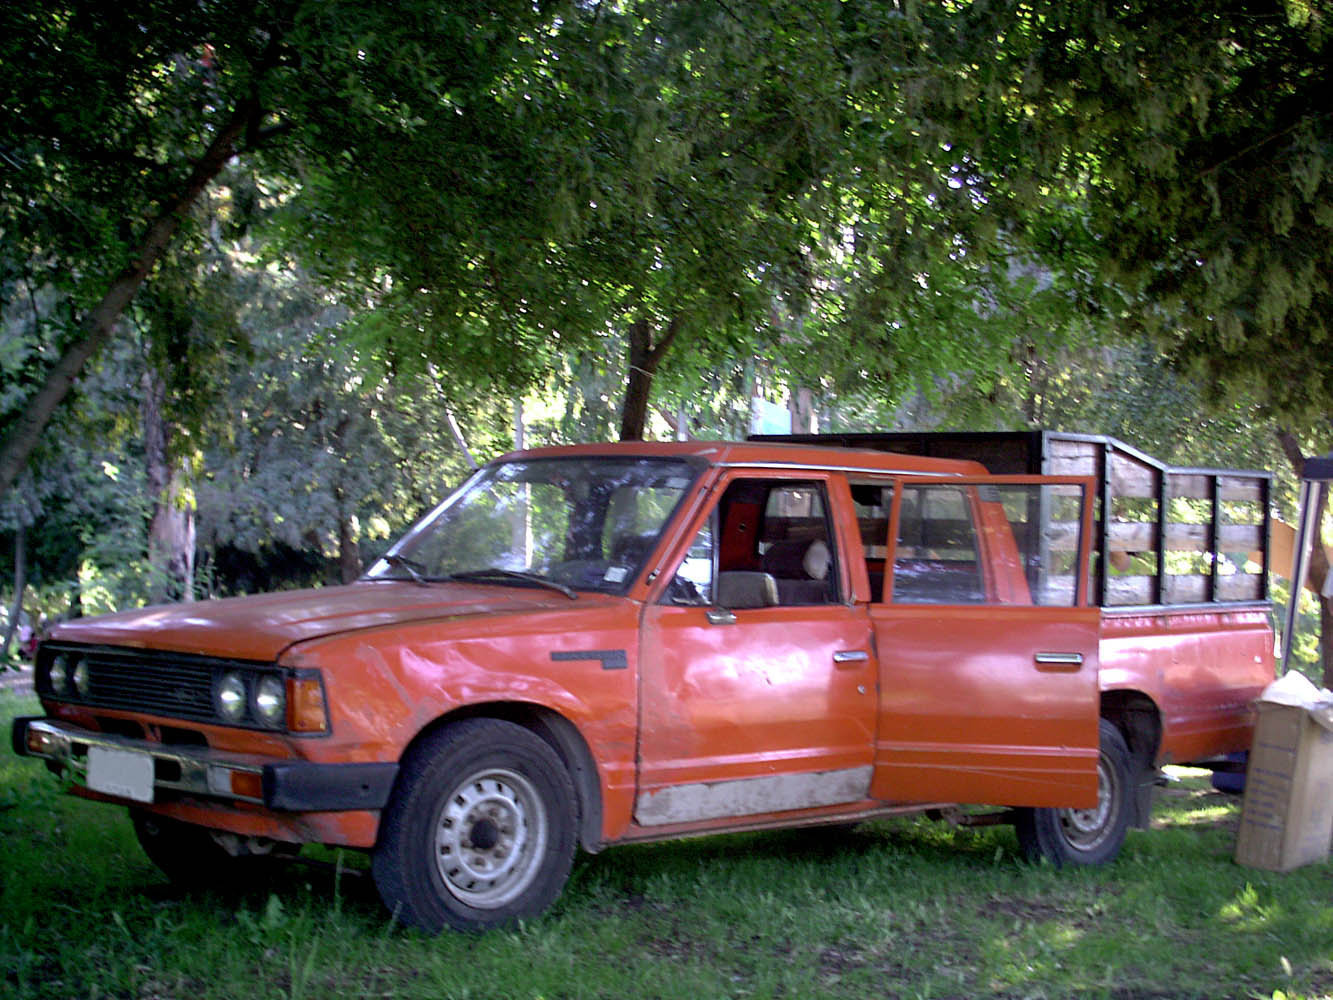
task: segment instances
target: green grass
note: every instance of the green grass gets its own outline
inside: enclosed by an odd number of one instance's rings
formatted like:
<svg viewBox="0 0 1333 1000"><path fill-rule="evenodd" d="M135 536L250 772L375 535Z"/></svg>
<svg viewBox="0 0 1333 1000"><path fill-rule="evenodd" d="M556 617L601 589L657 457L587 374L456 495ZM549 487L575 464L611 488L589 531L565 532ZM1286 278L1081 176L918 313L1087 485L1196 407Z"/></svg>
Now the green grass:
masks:
<svg viewBox="0 0 1333 1000"><path fill-rule="evenodd" d="M849 834L812 831L723 837L580 856L562 897L548 915L508 932L428 938L392 925L378 902L361 855L326 852L234 894L183 894L169 887L140 851L124 811L67 797L40 763L0 755L0 997L237 998L359 997L506 998L924 997L1333 997L1333 867L1325 863L1280 876L1241 868L1231 861L1238 806L1195 775L1163 794L1152 831L1133 832L1119 861L1103 869L1057 871L1023 864L1007 827L966 831L918 819L868 824ZM38 709L34 701L0 693L0 720Z"/></svg>

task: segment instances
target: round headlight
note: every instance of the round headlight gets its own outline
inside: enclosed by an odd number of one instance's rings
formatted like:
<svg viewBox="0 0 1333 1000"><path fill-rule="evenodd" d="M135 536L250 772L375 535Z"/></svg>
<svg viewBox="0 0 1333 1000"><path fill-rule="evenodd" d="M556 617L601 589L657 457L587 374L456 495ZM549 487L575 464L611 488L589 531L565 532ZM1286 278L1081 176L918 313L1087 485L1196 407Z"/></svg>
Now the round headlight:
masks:
<svg viewBox="0 0 1333 1000"><path fill-rule="evenodd" d="M49 680L53 693L62 694L66 692L68 677L68 661L63 654L55 657L49 670Z"/></svg>
<svg viewBox="0 0 1333 1000"><path fill-rule="evenodd" d="M275 726L281 724L285 717L285 684L280 677L272 675L264 675L256 687L254 705L256 715L265 725Z"/></svg>
<svg viewBox="0 0 1333 1000"><path fill-rule="evenodd" d="M72 676L73 686L78 695L85 698L89 695L90 685L89 668L86 660L80 660L74 669Z"/></svg>
<svg viewBox="0 0 1333 1000"><path fill-rule="evenodd" d="M231 672L224 675L218 685L216 698L218 711L224 720L234 722L240 720L244 714L246 703L246 689L244 680L239 673Z"/></svg>

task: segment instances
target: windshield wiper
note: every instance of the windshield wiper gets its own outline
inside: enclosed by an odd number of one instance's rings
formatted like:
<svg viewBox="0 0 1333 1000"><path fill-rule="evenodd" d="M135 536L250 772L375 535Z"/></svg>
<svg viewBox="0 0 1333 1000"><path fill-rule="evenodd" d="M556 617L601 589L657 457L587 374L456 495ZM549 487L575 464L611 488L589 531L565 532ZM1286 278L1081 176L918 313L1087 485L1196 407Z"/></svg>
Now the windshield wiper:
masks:
<svg viewBox="0 0 1333 1000"><path fill-rule="evenodd" d="M392 553L382 557L390 566L399 567L407 571L412 580L418 584L427 585L431 582L421 574L426 567L421 563L400 554Z"/></svg>
<svg viewBox="0 0 1333 1000"><path fill-rule="evenodd" d="M439 578L431 578L452 581L484 581L489 579L510 580L530 583L560 592L572 600L578 600L578 593L572 588L538 574L499 568L485 568L455 572Z"/></svg>

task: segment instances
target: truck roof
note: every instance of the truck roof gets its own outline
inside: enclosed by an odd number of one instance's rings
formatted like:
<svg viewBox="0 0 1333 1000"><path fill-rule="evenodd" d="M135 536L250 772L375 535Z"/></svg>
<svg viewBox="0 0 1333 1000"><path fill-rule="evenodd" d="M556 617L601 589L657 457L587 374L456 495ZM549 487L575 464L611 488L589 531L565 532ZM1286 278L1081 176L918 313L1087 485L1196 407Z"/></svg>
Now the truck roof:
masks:
<svg viewBox="0 0 1333 1000"><path fill-rule="evenodd" d="M746 466L789 467L919 475L983 476L988 474L984 465L972 461L932 458L874 450L833 446L759 442L687 441L683 442L616 442L549 447L507 453L496 461L523 459L583 456L680 458L704 462L711 466L742 467Z"/></svg>

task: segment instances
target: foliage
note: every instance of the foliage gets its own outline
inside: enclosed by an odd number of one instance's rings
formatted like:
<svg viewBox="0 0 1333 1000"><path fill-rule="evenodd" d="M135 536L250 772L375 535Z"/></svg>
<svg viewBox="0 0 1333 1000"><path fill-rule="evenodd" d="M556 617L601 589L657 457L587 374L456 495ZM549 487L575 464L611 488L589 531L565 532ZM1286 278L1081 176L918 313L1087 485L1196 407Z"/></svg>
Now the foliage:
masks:
<svg viewBox="0 0 1333 1000"><path fill-rule="evenodd" d="M1069 191L1086 205L1095 243L1088 247L1102 273L1125 293L1123 321L1155 334L1178 365L1203 372L1215 400L1224 404L1236 391L1256 399L1267 411L1299 425L1324 424L1333 387L1333 355L1327 348L1333 254L1333 120L1327 112L1330 64L1326 47L1333 9L1323 0L1211 7L1180 3L976 3L960 5L952 51L973 45L974 66L955 81L972 111L977 158L1008 192L1015 222L1027 240L1054 259L1065 251L1062 234L1037 229L1029 206L1049 202L1053 192Z"/></svg>
<svg viewBox="0 0 1333 1000"><path fill-rule="evenodd" d="M293 262L256 254L263 246L244 241L228 245L226 266L232 282L227 308L249 351L221 370L227 414L215 414L210 433L202 442L194 478L201 548L209 565L204 585L227 592L237 585L225 569L242 553L258 561L278 552L319 554L338 567L318 576L344 580L360 571L362 544L375 552L460 481L467 468L448 432L451 384L426 372L392 377L380 359L361 353L341 333L349 320L347 311ZM497 447L484 425L487 409L476 405L465 415L473 445L485 453Z"/></svg>
<svg viewBox="0 0 1333 1000"><path fill-rule="evenodd" d="M8 524L45 520L37 533L70 549L41 572L72 580L82 559L78 536L119 539L139 558L138 536L78 507L108 488L104 461L122 470L121 484L149 482L121 401L97 418L99 383L128 363L165 380L173 459L194 471L210 548L252 551L275 522L282 544L338 553L427 503L430 455L451 453L442 414L462 419L470 437L503 446L509 397L535 386L565 412L532 428L543 441L609 436L631 397L707 436L742 433L752 393L813 392L838 428L861 421L1046 426L1108 431L1177 459L1259 464L1249 431L1273 413L1294 421L1328 409L1328 363L1319 341L1329 241L1323 2L1198 11L1185 5L778 3L750 7L699 2L390 4L148 0L114 9L71 0L0 14L0 321L0 409L7 426L28 412L57 360L68 356L113 278L134 262L163 211L184 224L172 243L154 250L152 274L23 488L5 496ZM214 186L179 203L218 138L235 125L235 165L207 162ZM1209 422L1178 419L1201 404L1189 378L1202 358L1216 391ZM1139 328L1153 329L1175 367L1114 339ZM94 445L77 480L57 471L69 442ZM1323 423L1301 426L1306 450L1323 450ZM59 494L84 521L72 532L56 516ZM219 410L218 401L244 403L242 420Z"/></svg>
<svg viewBox="0 0 1333 1000"><path fill-rule="evenodd" d="M308 3L155 0L112 8L71 0L5 11L0 26L0 152L8 167L0 194L0 231L5 232L0 273L7 298L18 285L57 293L54 367L25 371L15 390L6 385L3 398L17 409L0 455L0 487L8 488L54 408L84 364L110 338L126 304L168 251L180 226L202 221L189 217L207 186L236 153L275 172L318 161L369 162L407 142L422 122L410 109L425 94L434 119L451 118L450 88L486 88L504 75L528 28L549 17L540 4L453 4L447 13L428 3L370 7L350 2ZM469 175L485 176L487 163L504 164L506 151L488 147L489 124L484 123L461 166ZM355 191L369 203L379 202L411 164L378 160L381 170ZM158 308L159 325L171 336L170 309ZM167 276L158 306L175 300ZM481 214L474 209L459 215L475 222Z"/></svg>

